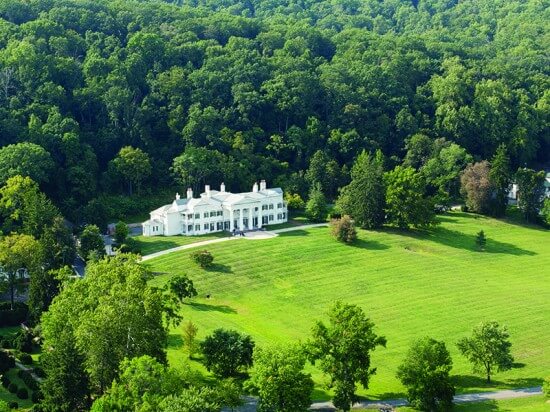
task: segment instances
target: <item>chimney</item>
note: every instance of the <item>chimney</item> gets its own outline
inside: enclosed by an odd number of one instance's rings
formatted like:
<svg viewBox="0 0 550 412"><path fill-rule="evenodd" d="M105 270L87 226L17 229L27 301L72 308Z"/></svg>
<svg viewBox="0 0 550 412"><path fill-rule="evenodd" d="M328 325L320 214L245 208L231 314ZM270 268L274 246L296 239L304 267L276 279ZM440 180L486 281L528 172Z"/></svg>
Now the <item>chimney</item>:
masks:
<svg viewBox="0 0 550 412"><path fill-rule="evenodd" d="M224 192L226 191L225 184L222 182L220 186L220 192Z"/></svg>
<svg viewBox="0 0 550 412"><path fill-rule="evenodd" d="M260 182L260 191L262 191L266 190L266 181L262 179Z"/></svg>
<svg viewBox="0 0 550 412"><path fill-rule="evenodd" d="M255 182L252 189L253 192L258 192L258 186L257 182Z"/></svg>
<svg viewBox="0 0 550 412"><path fill-rule="evenodd" d="M179 193L176 193L175 199L178 200L180 200L180 196Z"/></svg>
<svg viewBox="0 0 550 412"><path fill-rule="evenodd" d="M210 185L205 185L205 192L207 197L210 197Z"/></svg>
<svg viewBox="0 0 550 412"><path fill-rule="evenodd" d="M188 188L187 191L187 199L192 199L193 197L193 190L190 188Z"/></svg>

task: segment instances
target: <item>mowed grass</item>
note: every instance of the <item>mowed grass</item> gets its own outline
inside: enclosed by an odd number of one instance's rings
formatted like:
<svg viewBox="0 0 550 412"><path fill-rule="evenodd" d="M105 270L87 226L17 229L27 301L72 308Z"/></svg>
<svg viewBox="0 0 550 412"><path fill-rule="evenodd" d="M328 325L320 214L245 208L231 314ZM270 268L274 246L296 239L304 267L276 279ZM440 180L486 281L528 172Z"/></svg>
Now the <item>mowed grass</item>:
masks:
<svg viewBox="0 0 550 412"><path fill-rule="evenodd" d="M412 341L426 335L445 341L454 361L453 374L459 392L483 391L501 388L536 386L550 371L550 231L462 213L453 213L441 217L441 225L430 232L359 231L359 240L352 246L340 244L331 238L328 228L292 231L271 239L220 243L208 247L215 257L215 266L208 270L199 269L189 259L189 251L178 252L147 261L153 271L167 273L152 280L153 284L162 285L172 274L187 273L193 280L200 295L183 308L184 318L198 324L200 339L216 328L233 328L252 335L258 345L305 341L315 320L326 319L326 311L336 299L361 306L376 325L376 332L387 337L387 348L377 348L371 360L378 372L371 380L370 388L359 393L372 399L402 397L405 391L394 375ZM472 374L469 363L457 352L456 342L462 337L469 335L472 327L482 321L493 319L507 325L510 331L516 365L513 370L497 374L490 385L485 384L483 377ZM171 336L169 358L176 367L184 366L186 355L181 348L180 326ZM331 393L325 389L326 378L315 368L309 368L316 382L315 399L327 399ZM477 252L474 245L475 234L483 229L488 237L486 252ZM200 364L193 362L193 366L202 371Z"/></svg>
<svg viewBox="0 0 550 412"><path fill-rule="evenodd" d="M148 255L154 253L176 247L218 238L230 236L227 232L218 232L210 234L197 236L153 236L149 237L143 236L138 236L134 237L137 246L141 251L142 256Z"/></svg>
<svg viewBox="0 0 550 412"><path fill-rule="evenodd" d="M475 403L464 403L455 405L453 411L458 412L487 412L491 411L498 412L514 412L518 411L541 412L550 412L550 401L543 396L535 396L531 397L505 400L494 401L490 401ZM409 408L398 408L398 412L411 412L415 409Z"/></svg>

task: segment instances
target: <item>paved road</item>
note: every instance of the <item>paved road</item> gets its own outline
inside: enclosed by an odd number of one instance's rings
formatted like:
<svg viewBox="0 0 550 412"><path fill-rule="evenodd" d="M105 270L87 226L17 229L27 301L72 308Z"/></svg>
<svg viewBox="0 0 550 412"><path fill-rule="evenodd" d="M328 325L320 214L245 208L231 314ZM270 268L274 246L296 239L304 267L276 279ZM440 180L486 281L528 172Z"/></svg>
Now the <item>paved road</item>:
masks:
<svg viewBox="0 0 550 412"><path fill-rule="evenodd" d="M542 394L541 387L526 388L511 390L504 390L492 392L488 392L471 394L457 395L454 398L454 403L480 402L492 400L501 400L533 396ZM392 408L404 406L408 403L406 399L402 398L400 399L393 399L381 401L362 401L353 405L353 409L376 408ZM257 408L257 399L252 397L246 397L244 405L237 409L238 412L256 412ZM310 410L317 411L336 411L331 402L316 402L311 405Z"/></svg>
<svg viewBox="0 0 550 412"><path fill-rule="evenodd" d="M273 237L280 233L292 231L308 229L318 227L327 226L327 223L320 223L318 224L310 224L292 227L269 231L263 231L247 232L246 237L231 236L192 243L153 253L142 257L142 261L146 261L157 257L179 251L208 245L228 241L235 241L241 239L246 239L250 240L263 239Z"/></svg>

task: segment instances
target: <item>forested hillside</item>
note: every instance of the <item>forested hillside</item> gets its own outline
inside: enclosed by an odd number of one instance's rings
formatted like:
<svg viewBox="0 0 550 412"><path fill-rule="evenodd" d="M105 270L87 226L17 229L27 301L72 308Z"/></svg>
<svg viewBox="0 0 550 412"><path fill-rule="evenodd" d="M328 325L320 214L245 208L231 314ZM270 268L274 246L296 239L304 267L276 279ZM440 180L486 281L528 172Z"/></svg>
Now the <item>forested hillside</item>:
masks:
<svg viewBox="0 0 550 412"><path fill-rule="evenodd" d="M99 215L98 195L127 193L129 181L140 194L153 193L164 187L226 183L231 190L249 189L253 181L264 177L292 192L305 195L317 175L328 198L335 198L338 188L348 183L351 166L359 152L382 149L389 169L406 159L413 168L424 164L432 148L457 143L476 160L491 159L500 143L505 145L515 171L518 166L536 167L550 160L550 33L550 3L546 0L412 0L294 0L118 1L98 0L0 0L0 147L0 180L0 185L16 173L30 176L60 206L66 216L77 221ZM113 162L122 147L140 148L144 153L128 149Z"/></svg>

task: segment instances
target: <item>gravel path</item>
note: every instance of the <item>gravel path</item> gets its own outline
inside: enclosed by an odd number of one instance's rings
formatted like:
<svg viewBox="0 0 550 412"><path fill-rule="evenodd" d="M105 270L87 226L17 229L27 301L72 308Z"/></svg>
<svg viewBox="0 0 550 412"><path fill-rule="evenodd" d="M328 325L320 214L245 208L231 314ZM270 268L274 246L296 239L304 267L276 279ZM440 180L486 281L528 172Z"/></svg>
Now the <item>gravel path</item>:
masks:
<svg viewBox="0 0 550 412"><path fill-rule="evenodd" d="M511 390L504 390L492 392L487 392L470 394L456 395L454 398L454 403L480 402L492 400L501 400L528 397L542 394L541 386ZM384 408L388 409L397 407L406 406L408 403L406 399L402 398L400 399L394 399L379 401L362 401L353 405L353 409L377 409ZM256 412L257 408L257 399L249 396L244 399L245 404L236 410L239 412ZM310 410L317 411L336 411L331 402L315 402L311 405Z"/></svg>
<svg viewBox="0 0 550 412"><path fill-rule="evenodd" d="M245 237L231 236L203 241L180 246L168 249L143 256L141 260L146 261L161 256L175 252L222 242L231 241L242 239L252 240L270 238L275 236L278 234L293 231L309 229L311 228L327 226L329 223L320 223L318 224L310 224L292 227L269 231L270 230L262 231L247 232Z"/></svg>

